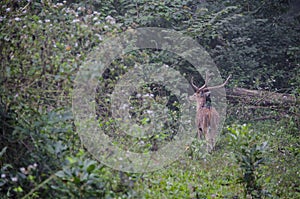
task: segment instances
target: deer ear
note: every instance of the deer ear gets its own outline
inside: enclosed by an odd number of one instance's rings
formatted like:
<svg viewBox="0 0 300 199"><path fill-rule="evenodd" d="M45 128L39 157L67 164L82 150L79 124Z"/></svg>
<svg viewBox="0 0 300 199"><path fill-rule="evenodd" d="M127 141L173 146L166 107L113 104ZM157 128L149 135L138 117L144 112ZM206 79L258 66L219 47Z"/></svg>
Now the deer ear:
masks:
<svg viewBox="0 0 300 199"><path fill-rule="evenodd" d="M210 94L210 91L206 91L205 93L204 91L204 94L207 98Z"/></svg>
<svg viewBox="0 0 300 199"><path fill-rule="evenodd" d="M210 95L210 91L202 91L201 93L200 91L200 96L203 97L208 97Z"/></svg>

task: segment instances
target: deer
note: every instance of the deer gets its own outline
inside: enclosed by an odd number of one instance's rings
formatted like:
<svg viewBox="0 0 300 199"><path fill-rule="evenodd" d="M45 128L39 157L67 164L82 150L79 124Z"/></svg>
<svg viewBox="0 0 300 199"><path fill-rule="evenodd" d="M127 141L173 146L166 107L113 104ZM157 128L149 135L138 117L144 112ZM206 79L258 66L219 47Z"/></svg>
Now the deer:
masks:
<svg viewBox="0 0 300 199"><path fill-rule="evenodd" d="M205 81L203 86L199 87L196 86L193 81L193 77L192 76L191 83L191 84L195 90L195 93L191 96L188 98L192 101L196 101L196 114L195 121L197 129L198 139L205 139L206 141L207 151L210 152L214 149L216 142L216 140L218 128L220 121L220 116L216 109L207 104L207 98L209 97L210 93L211 90L220 88L224 87L227 83L231 76L230 74L224 83L216 86L209 87L207 86L209 81L210 81L210 75L207 70L206 74Z"/></svg>

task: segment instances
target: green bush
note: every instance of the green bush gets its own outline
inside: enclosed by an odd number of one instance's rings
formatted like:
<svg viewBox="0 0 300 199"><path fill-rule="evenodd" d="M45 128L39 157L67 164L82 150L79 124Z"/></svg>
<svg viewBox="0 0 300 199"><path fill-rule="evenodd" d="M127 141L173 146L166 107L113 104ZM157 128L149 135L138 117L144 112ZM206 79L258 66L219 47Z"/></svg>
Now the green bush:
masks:
<svg viewBox="0 0 300 199"><path fill-rule="evenodd" d="M252 126L230 126L228 136L222 137L216 151L210 155L202 152L202 141L196 141L188 148L187 155L164 170L149 174L128 174L111 170L97 162L85 152L76 131L71 110L71 97L75 75L89 53L105 39L132 28L153 26L174 29L194 38L210 53L223 75L234 74L229 85L257 89L265 89L290 93L298 97L300 92L299 65L299 17L291 15L291 1L264 1L224 0L212 1L175 0L162 1L150 0L66 1L18 1L2 0L0 4L0 125L0 198L7 198L101 198L232 198L243 197L241 193L254 197L268 197L268 192L275 198L299 198L299 109L296 104L288 107L284 104L283 112L271 111L279 116L280 122L253 122ZM104 111L109 105L109 97L118 78L123 75L130 66L148 63L165 64L177 70L187 79L198 75L192 65L171 52L144 50L129 53L114 61L99 82L102 89L97 92L97 103ZM156 102L159 108L167 102L170 116L164 127L171 127L171 131L164 130L152 138L143 140L144 146L131 149L138 151L150 151L170 140L176 133L179 106L174 97L159 85L146 85L139 91L144 94L154 94L159 97L150 99ZM134 107L132 113L139 124L144 125L150 122L147 114L142 113L149 100L142 104L133 96L131 102ZM112 135L111 126L115 121L109 114L103 116L101 125ZM133 140L137 143L142 140L129 138L115 132L119 137L115 141L124 148ZM231 121L253 118L252 113L244 114L236 110ZM177 80L172 78L171 83L176 84ZM186 92L179 95L186 97ZM157 93L160 88L163 92Z"/></svg>
<svg viewBox="0 0 300 199"><path fill-rule="evenodd" d="M229 133L228 132L229 140L229 145L233 147L235 156L238 163L239 164L243 174L239 181L244 184L245 188L245 197L248 195L254 198L261 198L268 192L265 190L263 190L263 185L260 178L262 177L262 172L259 168L266 162L265 153L267 149L267 141L259 143L260 138L258 133L250 129L249 125L240 125L228 127Z"/></svg>

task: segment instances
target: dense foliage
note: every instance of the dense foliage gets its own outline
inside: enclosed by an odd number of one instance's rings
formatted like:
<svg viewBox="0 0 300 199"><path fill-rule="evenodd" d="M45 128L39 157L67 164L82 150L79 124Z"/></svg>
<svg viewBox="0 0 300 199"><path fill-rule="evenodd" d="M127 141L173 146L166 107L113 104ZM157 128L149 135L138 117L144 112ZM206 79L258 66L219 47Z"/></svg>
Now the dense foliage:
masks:
<svg viewBox="0 0 300 199"><path fill-rule="evenodd" d="M52 0L34 1L2 0L0 4L0 50L1 54L0 73L0 198L7 198L247 198L300 198L300 175L299 171L300 151L299 133L300 125L299 104L285 105L279 110L273 107L245 107L243 103L230 105L226 122L215 151L211 155L203 152L202 141L196 140L186 148L186 152L178 161L162 170L153 173L133 174L116 171L94 160L81 143L74 124L72 112L72 91L75 77L81 65L92 50L107 38L138 27L159 27L173 29L193 38L206 49L215 62L223 77L233 74L229 87L236 86L253 89L260 89L300 96L300 4L295 0L250 1L240 0L221 0L213 1L175 0L159 1L155 0L57 1ZM100 79L96 97L99 125L123 148L134 144L131 150L138 152L154 151L174 137L178 128L178 111L181 106L170 92L159 84L145 84L130 100L132 107L131 116L141 125L151 122L146 113L150 103L155 103L160 108L167 103L168 119L162 124L165 128L155 136L139 139L133 138L115 130L115 123L109 110L109 98L118 79L136 64L154 63L172 67L188 79L192 76L197 77L196 82L200 84L202 80L191 65L181 58L169 52L148 50L141 50L129 53L114 61ZM265 121L254 117L258 115L277 115L281 119ZM170 82L175 84L178 80L174 79Z"/></svg>

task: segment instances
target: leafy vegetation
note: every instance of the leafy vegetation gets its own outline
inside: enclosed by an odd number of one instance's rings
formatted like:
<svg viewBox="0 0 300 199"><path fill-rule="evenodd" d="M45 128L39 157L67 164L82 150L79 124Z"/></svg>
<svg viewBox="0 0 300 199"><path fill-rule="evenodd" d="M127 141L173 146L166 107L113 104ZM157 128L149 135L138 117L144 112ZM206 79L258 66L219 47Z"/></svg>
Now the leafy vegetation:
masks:
<svg viewBox="0 0 300 199"><path fill-rule="evenodd" d="M299 136L300 122L299 118L300 70L299 3L295 0L250 1L240 0L219 0L209 1L177 0L157 1L153 0L57 1L16 1L2 0L0 4L0 49L1 53L0 74L0 198L300 198L300 192L300 147ZM80 137L77 133L72 112L72 95L74 80L81 64L85 61L90 52L108 38L128 30L132 30L140 27L159 27L173 29L193 38L206 49L216 64L222 76L234 75L229 83L229 87L237 86L252 89L261 89L294 95L298 101L291 105L282 104L281 108L255 106L249 107L242 103L229 104L228 116L214 152L208 154L203 151L203 141L196 140L186 147L185 153L172 164L158 171L150 173L127 173L115 170L95 160L81 143ZM173 53L149 49L130 52L115 60L100 78L95 99L99 125L119 148L140 152L156 151L177 136L181 105L177 97L161 84L145 84L130 96L131 116L141 127L146 127L154 118L152 110L163 110L167 107L166 118L161 119L162 130L153 135L146 135L140 138L132 137L117 129L117 121L112 117L110 107L111 103L110 98L118 81L135 65L152 64L162 65L176 70L189 81L191 76L198 77L194 80L200 85L203 80L192 65ZM265 115L277 115L276 119L265 120ZM178 83L178 79L167 79L172 84ZM186 97L192 93L179 93L180 97Z"/></svg>

